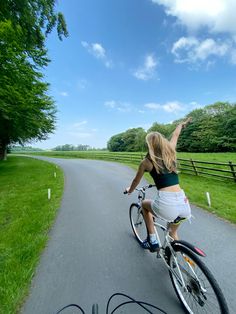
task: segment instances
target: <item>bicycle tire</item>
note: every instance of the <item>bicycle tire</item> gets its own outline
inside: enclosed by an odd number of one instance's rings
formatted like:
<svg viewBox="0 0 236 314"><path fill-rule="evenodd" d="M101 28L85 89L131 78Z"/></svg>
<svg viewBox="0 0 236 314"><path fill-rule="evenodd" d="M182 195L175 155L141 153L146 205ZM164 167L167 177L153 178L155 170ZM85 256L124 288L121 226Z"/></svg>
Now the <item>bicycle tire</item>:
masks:
<svg viewBox="0 0 236 314"><path fill-rule="evenodd" d="M171 268L169 272L174 289L186 313L195 314L201 313L228 314L229 310L223 294L215 278L205 264L189 249L184 247L176 247L175 250L177 260L188 291L185 291L172 272L178 275L178 268L175 263L173 255L169 250L168 263ZM193 272L197 275L198 279L197 279ZM202 287L206 290L204 291L200 288ZM190 269L195 269L194 272Z"/></svg>
<svg viewBox="0 0 236 314"><path fill-rule="evenodd" d="M129 216L132 229L135 236L137 240L140 244L147 238L147 231L146 226L142 213L140 213L140 206L136 203L132 203L129 210Z"/></svg>
<svg viewBox="0 0 236 314"><path fill-rule="evenodd" d="M99 313L98 310L98 304L93 304L92 309L92 314L98 314Z"/></svg>

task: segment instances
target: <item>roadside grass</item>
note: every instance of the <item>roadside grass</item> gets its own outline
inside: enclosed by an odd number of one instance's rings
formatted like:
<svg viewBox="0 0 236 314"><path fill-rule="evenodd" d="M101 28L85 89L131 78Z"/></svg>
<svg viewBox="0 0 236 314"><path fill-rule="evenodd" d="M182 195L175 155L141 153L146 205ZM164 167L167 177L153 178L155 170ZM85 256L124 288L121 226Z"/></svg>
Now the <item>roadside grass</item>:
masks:
<svg viewBox="0 0 236 314"><path fill-rule="evenodd" d="M204 161L215 162L220 162L227 163L230 161L234 163L236 163L236 153L234 152L213 153L198 153L182 152L178 152L176 157L189 159L191 158L194 160Z"/></svg>
<svg viewBox="0 0 236 314"><path fill-rule="evenodd" d="M17 153L31 155L36 155L52 157L73 158L89 158L94 159L94 155L97 159L101 154L101 159L105 159L107 155L107 157L116 155L122 157L122 155L127 155L127 154L138 157L141 161L141 156L145 156L146 152L119 152L99 151L51 151L29 152L19 152ZM178 158L183 158L190 159L213 162L223 162L227 163L231 161L236 164L236 152L213 153L198 153L182 152L178 152L177 155Z"/></svg>
<svg viewBox="0 0 236 314"><path fill-rule="evenodd" d="M50 228L60 205L64 182L63 172L53 164L47 162L25 157L10 156L7 161L0 162L0 258L0 314L10 314L17 313L28 291L31 280L34 274L35 268L40 258L40 254L45 246ZM47 189L51 187L51 199L48 200ZM55 179L54 175L55 171L57 175Z"/></svg>
<svg viewBox="0 0 236 314"><path fill-rule="evenodd" d="M194 176L185 174L180 174L180 182L181 186L185 191L191 203L199 207L203 208L216 215L231 222L236 224L236 183L232 182L215 180L211 178L206 178L198 176ZM211 205L209 208L207 200L206 193L208 191L210 195Z"/></svg>
<svg viewBox="0 0 236 314"><path fill-rule="evenodd" d="M199 176L192 174L185 174L181 171L180 176L180 181L181 185L186 192L189 198L191 203L207 210L233 223L236 223L236 183L230 180L231 179L220 180L216 178ZM145 154L144 152L130 153L126 152L122 153L103 151L87 151L81 152L71 151L69 152L50 151L46 152L41 152L36 154L66 158L80 158L97 159L114 161L126 164L136 169L138 164L141 160L141 159ZM178 152L176 157L202 161L227 163L230 161L235 164L236 162L236 152L212 153L192 153ZM208 206L206 195L206 191L210 193L211 203L211 207ZM128 154L132 157L129 160L125 158ZM151 178L147 174L146 179L150 182ZM225 168L222 166L217 166L217 168Z"/></svg>

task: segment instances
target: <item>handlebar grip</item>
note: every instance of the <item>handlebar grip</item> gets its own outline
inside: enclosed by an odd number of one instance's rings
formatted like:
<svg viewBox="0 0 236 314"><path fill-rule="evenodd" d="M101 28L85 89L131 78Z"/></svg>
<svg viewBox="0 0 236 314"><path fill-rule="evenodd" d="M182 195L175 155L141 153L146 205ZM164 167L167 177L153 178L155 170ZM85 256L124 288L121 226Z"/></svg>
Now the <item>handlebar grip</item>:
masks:
<svg viewBox="0 0 236 314"><path fill-rule="evenodd" d="M92 314L98 314L98 304L93 304L92 309Z"/></svg>
<svg viewBox="0 0 236 314"><path fill-rule="evenodd" d="M147 187L150 188L151 188L155 186L154 184L151 184Z"/></svg>

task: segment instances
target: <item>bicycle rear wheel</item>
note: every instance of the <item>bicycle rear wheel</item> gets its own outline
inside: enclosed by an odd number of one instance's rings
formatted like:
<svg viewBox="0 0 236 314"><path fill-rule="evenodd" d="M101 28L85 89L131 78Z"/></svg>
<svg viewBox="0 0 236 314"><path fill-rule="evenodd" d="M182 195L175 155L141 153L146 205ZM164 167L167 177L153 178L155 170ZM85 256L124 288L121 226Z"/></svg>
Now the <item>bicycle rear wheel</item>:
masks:
<svg viewBox="0 0 236 314"><path fill-rule="evenodd" d="M185 247L177 247L175 253L177 264L174 258L173 254L169 254L168 264L171 268L169 272L171 279L173 285L178 297L187 313L196 314L200 313L228 314L229 312L228 307L222 292L217 282L209 270L205 265L195 254ZM184 281L186 288L182 286L181 274Z"/></svg>
<svg viewBox="0 0 236 314"><path fill-rule="evenodd" d="M143 215L141 211L141 207L138 204L134 203L132 204L131 204L129 212L130 222L135 236L138 242L141 243L147 238L147 232L146 225L144 220Z"/></svg>

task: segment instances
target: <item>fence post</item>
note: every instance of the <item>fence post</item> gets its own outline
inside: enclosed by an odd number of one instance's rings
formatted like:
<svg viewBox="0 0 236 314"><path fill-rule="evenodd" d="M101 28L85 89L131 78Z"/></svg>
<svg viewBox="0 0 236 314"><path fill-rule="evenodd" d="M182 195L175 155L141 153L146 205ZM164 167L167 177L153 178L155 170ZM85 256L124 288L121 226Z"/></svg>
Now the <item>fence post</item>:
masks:
<svg viewBox="0 0 236 314"><path fill-rule="evenodd" d="M197 168L196 167L193 160L191 158L190 160L191 162L196 175L198 176Z"/></svg>
<svg viewBox="0 0 236 314"><path fill-rule="evenodd" d="M232 174L234 178L235 183L236 181L236 174L234 168L234 167L231 161L229 161L229 166L231 170Z"/></svg>

